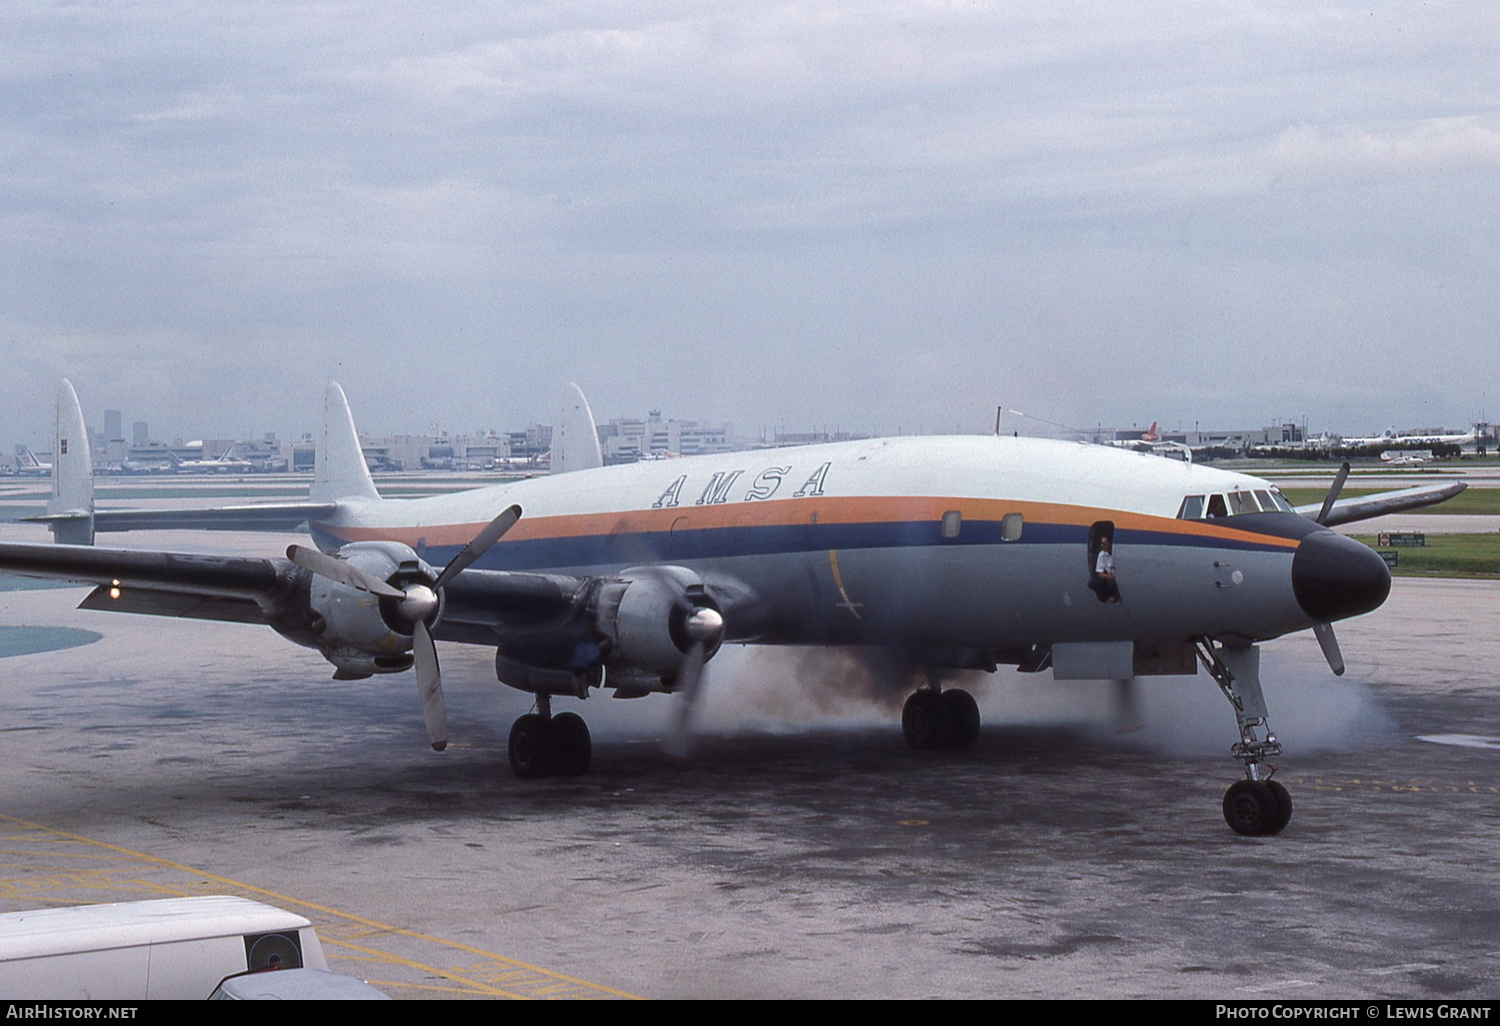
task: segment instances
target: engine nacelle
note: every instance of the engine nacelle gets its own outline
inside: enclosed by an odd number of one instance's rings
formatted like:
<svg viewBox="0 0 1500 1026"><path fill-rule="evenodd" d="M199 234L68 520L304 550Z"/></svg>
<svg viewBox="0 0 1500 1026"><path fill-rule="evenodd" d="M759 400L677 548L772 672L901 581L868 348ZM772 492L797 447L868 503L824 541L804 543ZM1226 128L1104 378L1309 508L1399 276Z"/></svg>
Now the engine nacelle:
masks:
<svg viewBox="0 0 1500 1026"><path fill-rule="evenodd" d="M308 606L314 615L313 628L324 656L337 668L336 679L359 679L376 673L398 673L412 667L412 625L396 613L395 600L376 596L314 573L309 584ZM343 546L338 555L366 573L399 587L414 583L431 584L437 575L410 547L395 542L358 542ZM429 623L441 616L441 603L436 614Z"/></svg>
<svg viewBox="0 0 1500 1026"><path fill-rule="evenodd" d="M675 677L694 642L686 628L686 621L696 608L719 609L698 576L685 568L667 566L626 570L602 587L598 601L597 628L609 640L606 682L632 680L631 691L643 686L646 677ZM718 648L719 639L715 638L706 655L710 658Z"/></svg>

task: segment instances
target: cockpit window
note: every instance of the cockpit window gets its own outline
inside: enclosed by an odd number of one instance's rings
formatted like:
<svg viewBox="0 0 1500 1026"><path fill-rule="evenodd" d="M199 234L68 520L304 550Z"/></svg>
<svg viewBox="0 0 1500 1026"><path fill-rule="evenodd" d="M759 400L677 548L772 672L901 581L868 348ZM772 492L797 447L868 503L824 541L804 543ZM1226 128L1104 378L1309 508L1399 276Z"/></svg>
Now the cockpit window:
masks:
<svg viewBox="0 0 1500 1026"><path fill-rule="evenodd" d="M1233 491L1225 494L1185 496L1178 513L1178 519L1206 519L1262 512L1296 512L1292 506L1278 490L1272 488L1249 491Z"/></svg>
<svg viewBox="0 0 1500 1026"><path fill-rule="evenodd" d="M1236 491L1227 494L1230 516L1260 512L1252 492Z"/></svg>

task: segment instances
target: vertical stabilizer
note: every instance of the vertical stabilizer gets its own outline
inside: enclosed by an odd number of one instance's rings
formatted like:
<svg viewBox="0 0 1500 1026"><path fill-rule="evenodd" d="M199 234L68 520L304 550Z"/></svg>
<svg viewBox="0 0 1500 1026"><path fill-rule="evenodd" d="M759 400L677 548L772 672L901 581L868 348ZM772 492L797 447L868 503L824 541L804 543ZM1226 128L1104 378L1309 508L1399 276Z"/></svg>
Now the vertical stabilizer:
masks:
<svg viewBox="0 0 1500 1026"><path fill-rule="evenodd" d="M83 417L76 393L70 382L65 379L60 382L56 398L52 475L52 494L47 507L48 516L54 518L48 523L56 543L92 545L94 540L94 503L91 452Z"/></svg>
<svg viewBox="0 0 1500 1026"><path fill-rule="evenodd" d="M330 381L325 396L325 407L321 430L316 443L314 480L309 496L312 502L333 502L350 498L380 499L368 469L344 392L338 383Z"/></svg>
<svg viewBox="0 0 1500 1026"><path fill-rule="evenodd" d="M560 414L552 435L551 456L551 474L555 475L574 471L601 467L603 462L596 425L588 402L577 384L568 382L563 389Z"/></svg>

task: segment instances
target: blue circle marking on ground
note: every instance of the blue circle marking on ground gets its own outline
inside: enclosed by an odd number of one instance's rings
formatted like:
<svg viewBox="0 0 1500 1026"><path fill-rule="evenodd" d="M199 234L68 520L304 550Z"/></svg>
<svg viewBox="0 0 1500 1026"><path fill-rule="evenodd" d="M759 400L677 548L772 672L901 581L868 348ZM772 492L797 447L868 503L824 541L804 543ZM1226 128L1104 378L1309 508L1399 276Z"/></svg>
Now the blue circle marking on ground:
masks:
<svg viewBox="0 0 1500 1026"><path fill-rule="evenodd" d="M50 626L0 626L0 658L60 650L90 644L103 638L100 633L84 629Z"/></svg>

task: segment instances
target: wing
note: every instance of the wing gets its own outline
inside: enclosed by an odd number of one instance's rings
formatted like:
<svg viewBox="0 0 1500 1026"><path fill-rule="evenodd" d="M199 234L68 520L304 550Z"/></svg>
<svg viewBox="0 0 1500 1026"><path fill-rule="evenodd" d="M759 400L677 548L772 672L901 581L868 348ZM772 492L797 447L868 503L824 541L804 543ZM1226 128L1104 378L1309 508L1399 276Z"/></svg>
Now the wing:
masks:
<svg viewBox="0 0 1500 1026"><path fill-rule="evenodd" d="M79 608L285 626L307 607L310 573L287 559L221 556L160 551L30 543L0 543L0 573L97 585ZM446 610L436 635L441 638L495 644L502 629L536 630L573 616L586 594L586 581L576 577L469 569L445 585Z"/></svg>
<svg viewBox="0 0 1500 1026"><path fill-rule="evenodd" d="M294 589L301 570L287 560L220 556L154 551L113 549L88 546L19 543L0 543L0 570L17 575L93 584L97 586L79 607L161 615L270 624L272 612L282 598Z"/></svg>
<svg viewBox="0 0 1500 1026"><path fill-rule="evenodd" d="M1457 495L1466 489L1467 485L1461 481L1447 484L1400 489L1338 500L1333 506L1323 525L1329 527L1434 505ZM1296 507L1296 512L1310 518L1316 518L1323 504L1319 502Z"/></svg>

